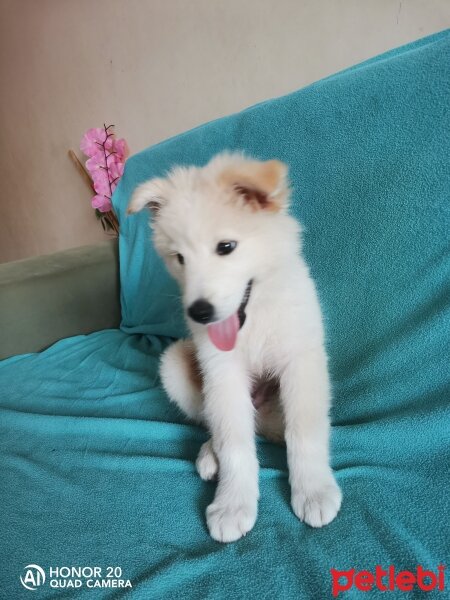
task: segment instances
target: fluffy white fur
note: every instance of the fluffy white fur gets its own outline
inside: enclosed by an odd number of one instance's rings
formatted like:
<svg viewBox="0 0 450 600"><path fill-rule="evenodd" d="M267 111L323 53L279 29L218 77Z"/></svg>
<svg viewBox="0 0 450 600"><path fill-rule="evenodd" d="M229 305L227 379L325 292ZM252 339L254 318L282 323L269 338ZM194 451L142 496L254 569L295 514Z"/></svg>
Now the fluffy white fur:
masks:
<svg viewBox="0 0 450 600"><path fill-rule="evenodd" d="M321 527L334 519L340 508L342 496L329 464L329 423L330 389L321 313L313 281L300 254L299 225L287 212L289 196L286 166L277 161L257 162L238 154L220 154L204 167L175 168L163 179L154 179L138 187L130 203L129 212L136 212L147 206L153 210L154 244L181 287L186 308L199 298L205 298L215 307L218 320L225 319L239 308L249 279L253 279L253 286L246 310L247 319L239 332L236 347L230 352L219 351L208 338L206 327L188 318L193 340L182 340L172 345L161 358L161 377L168 395L190 418L206 424L212 438L202 446L196 465L202 479L218 478L216 495L206 514L210 534L216 540L226 542L237 540L254 527L259 497L255 429L273 439L285 438L287 449L292 508L297 517L314 527ZM250 398L253 381L268 376L279 379L279 397L270 399L256 411ZM217 243L224 240L237 241L237 247L230 255L220 256L216 253ZM184 258L183 266L176 260L179 252Z"/></svg>

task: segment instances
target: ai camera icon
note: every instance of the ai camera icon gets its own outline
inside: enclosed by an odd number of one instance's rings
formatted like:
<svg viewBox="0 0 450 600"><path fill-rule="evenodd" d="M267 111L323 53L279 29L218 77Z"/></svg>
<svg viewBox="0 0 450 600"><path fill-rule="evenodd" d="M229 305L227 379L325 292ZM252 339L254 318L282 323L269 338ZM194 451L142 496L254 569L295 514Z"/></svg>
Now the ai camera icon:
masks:
<svg viewBox="0 0 450 600"><path fill-rule="evenodd" d="M31 591L35 591L37 588L45 583L45 573L43 569L39 566L35 564L28 564L24 569L24 574L20 576L20 580L23 587Z"/></svg>

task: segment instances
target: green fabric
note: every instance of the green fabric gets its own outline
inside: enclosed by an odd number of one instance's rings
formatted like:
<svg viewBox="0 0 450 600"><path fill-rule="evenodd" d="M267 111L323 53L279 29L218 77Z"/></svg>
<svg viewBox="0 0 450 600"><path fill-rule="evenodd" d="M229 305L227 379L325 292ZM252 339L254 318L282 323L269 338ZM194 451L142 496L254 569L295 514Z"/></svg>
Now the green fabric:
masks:
<svg viewBox="0 0 450 600"><path fill-rule="evenodd" d="M117 239L106 242L0 265L0 359L21 353L39 351L62 338L81 333L86 333L120 325L120 316Z"/></svg>
<svg viewBox="0 0 450 600"><path fill-rule="evenodd" d="M29 598L18 580L25 566L120 566L133 583L131 598L252 598L331 599L331 568L374 571L376 564L415 571L418 564L431 571L448 562L449 464L450 253L449 240L450 139L449 100L450 32L443 32L327 79L287 97L265 103L160 144L129 160L114 201L121 220L121 266L123 331L111 330L64 340L43 353L16 357L0 363L1 407L1 468L2 594L7 598ZM206 435L203 430L185 422L164 396L157 379L157 361L163 345L184 331L173 286L152 249L145 215L124 219L127 198L137 183L178 163L202 163L222 148L244 149L259 158L278 157L290 165L293 184L293 212L305 225L304 252L318 287L325 318L334 389L332 462L344 494L343 508L334 522L318 531L299 523L290 509L285 448L259 441L261 498L259 516L254 530L236 544L222 545L209 539L203 514L214 493L214 483L203 483L194 471L194 459ZM51 590L48 582L33 593L35 598L125 598L120 590ZM421 598L420 593L372 592L366 596L354 588L339 597ZM431 592L426 598L446 596Z"/></svg>

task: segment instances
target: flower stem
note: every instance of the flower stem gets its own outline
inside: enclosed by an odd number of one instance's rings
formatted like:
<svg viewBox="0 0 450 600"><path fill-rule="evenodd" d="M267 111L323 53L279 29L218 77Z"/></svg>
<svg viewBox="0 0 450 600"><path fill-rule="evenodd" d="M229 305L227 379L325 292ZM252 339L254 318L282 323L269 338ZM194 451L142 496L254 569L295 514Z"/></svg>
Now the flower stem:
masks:
<svg viewBox="0 0 450 600"><path fill-rule="evenodd" d="M112 196L112 183L110 179L110 176L108 164L107 160L108 158L106 150L106 142L113 134L109 133L107 130L114 126L109 124L108 128L105 123L104 125L105 135L105 139L102 145L104 156L105 163L105 167L107 172L108 182L110 193L110 199Z"/></svg>

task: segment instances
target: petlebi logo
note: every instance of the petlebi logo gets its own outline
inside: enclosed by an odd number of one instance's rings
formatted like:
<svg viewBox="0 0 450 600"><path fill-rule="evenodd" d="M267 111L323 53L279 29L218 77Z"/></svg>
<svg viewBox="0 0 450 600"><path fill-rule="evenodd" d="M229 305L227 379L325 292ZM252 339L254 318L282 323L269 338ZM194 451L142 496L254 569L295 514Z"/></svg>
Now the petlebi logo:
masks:
<svg viewBox="0 0 450 600"><path fill-rule="evenodd" d="M413 571L399 570L393 565L384 568L380 565L376 565L374 571L364 570L359 572L354 569L344 570L331 569L332 583L332 595L336 597L355 588L363 592L370 592L376 588L383 592L431 592L445 592L445 565L437 565L437 570L431 570L419 565Z"/></svg>
<svg viewBox="0 0 450 600"><path fill-rule="evenodd" d="M46 576L44 571L39 565L33 564L28 564L24 569L24 573L20 576L20 580L23 587L29 590L34 591L41 585L45 583Z"/></svg>

